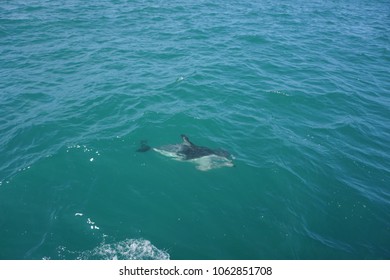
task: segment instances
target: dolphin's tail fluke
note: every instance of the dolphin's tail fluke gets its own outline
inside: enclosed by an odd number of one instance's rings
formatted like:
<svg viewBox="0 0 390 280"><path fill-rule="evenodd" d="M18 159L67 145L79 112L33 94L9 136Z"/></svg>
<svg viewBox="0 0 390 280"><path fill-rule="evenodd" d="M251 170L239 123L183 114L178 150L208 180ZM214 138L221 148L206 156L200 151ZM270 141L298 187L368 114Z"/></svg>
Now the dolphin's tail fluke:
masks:
<svg viewBox="0 0 390 280"><path fill-rule="evenodd" d="M140 144L140 146L137 150L137 152L146 152L150 150L151 148L148 144L147 146L147 142L146 140L142 140Z"/></svg>

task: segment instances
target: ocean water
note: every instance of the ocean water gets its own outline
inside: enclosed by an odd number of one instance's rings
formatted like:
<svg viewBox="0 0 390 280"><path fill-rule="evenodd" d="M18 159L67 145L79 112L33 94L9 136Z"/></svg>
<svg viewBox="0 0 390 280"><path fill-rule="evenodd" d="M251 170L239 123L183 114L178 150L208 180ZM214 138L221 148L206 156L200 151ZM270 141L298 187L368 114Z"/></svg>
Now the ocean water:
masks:
<svg viewBox="0 0 390 280"><path fill-rule="evenodd" d="M385 0L329 1L312 0L264 1L172 1L116 0L94 1L5 0L0 2L0 259L390 259L390 2ZM175 161L152 152L136 153L140 141L145 140L152 146L179 143L182 132L198 145L227 150L234 156L235 168L225 167L201 172L192 163Z"/></svg>

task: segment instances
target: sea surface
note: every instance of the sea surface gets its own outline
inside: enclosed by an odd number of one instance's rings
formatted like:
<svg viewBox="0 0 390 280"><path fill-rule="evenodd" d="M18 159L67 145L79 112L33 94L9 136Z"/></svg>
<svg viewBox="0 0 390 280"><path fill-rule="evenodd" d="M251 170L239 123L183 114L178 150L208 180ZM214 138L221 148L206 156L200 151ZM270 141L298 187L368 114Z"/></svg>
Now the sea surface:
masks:
<svg viewBox="0 0 390 280"><path fill-rule="evenodd" d="M175 0L171 1L121 0L86 1L78 0L1 0L0 5L0 259L390 259L390 2L386 0L326 1L319 0L257 1L206 0L195 1ZM194 144L227 150L234 159L235 166L201 171L192 163L172 160L152 151L145 153L136 153L142 139L152 146L180 143L183 132Z"/></svg>

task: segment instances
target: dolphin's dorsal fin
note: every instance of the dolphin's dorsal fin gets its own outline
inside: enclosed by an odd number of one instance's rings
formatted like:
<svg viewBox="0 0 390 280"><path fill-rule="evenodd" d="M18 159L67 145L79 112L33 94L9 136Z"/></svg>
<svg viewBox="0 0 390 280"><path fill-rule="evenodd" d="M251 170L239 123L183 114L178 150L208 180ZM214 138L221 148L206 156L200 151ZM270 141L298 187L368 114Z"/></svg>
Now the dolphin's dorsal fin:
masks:
<svg viewBox="0 0 390 280"><path fill-rule="evenodd" d="M190 146L194 146L194 145L193 143L189 141L189 139L186 135L182 134L181 136L184 144Z"/></svg>

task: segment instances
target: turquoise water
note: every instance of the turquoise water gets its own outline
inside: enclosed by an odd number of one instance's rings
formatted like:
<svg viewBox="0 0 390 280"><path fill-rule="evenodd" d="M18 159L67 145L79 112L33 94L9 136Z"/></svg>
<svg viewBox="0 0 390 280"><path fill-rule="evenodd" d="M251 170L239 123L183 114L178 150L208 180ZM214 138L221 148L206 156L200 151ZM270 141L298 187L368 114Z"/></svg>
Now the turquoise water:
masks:
<svg viewBox="0 0 390 280"><path fill-rule="evenodd" d="M0 1L0 259L362 259L390 259L390 253L390 5L388 1L317 1L313 0L265 1L113 1L30 1ZM186 133L195 144L228 150L234 157L235 168L225 167L204 172L197 170L193 163L174 161L153 152L135 153L142 139L155 146L181 142L180 133Z"/></svg>

